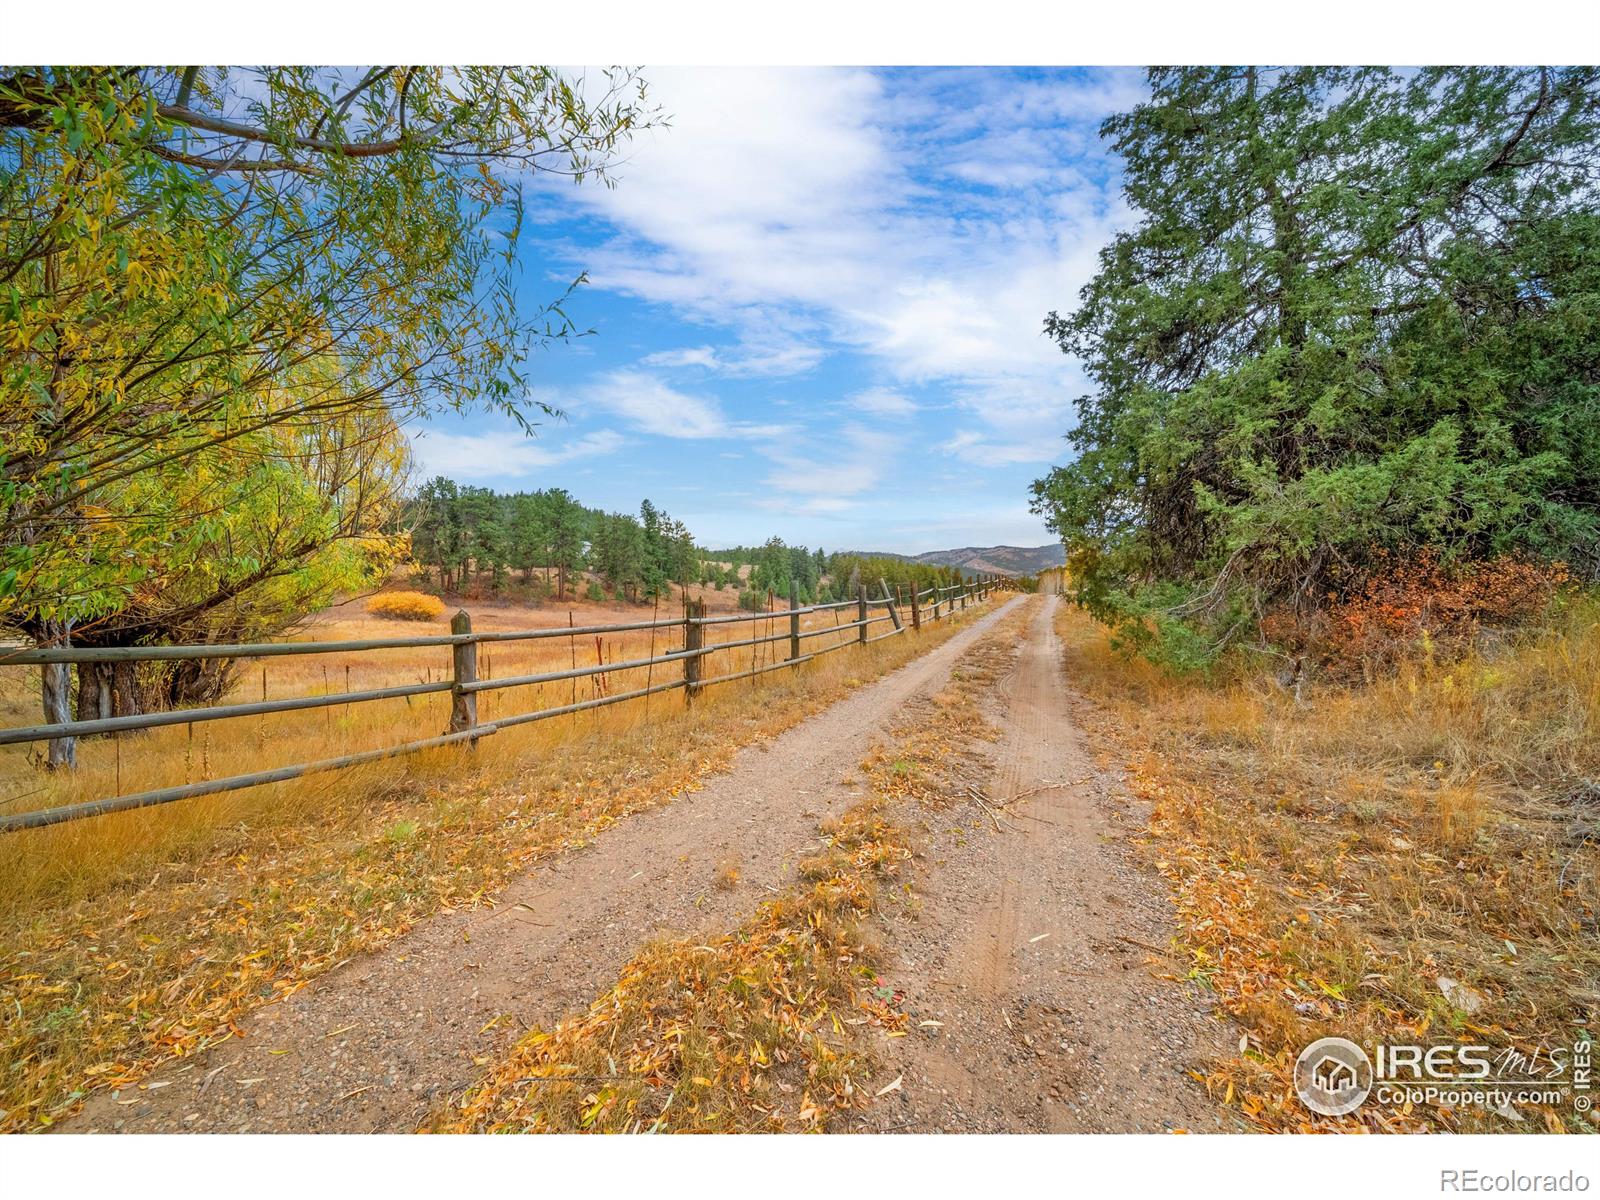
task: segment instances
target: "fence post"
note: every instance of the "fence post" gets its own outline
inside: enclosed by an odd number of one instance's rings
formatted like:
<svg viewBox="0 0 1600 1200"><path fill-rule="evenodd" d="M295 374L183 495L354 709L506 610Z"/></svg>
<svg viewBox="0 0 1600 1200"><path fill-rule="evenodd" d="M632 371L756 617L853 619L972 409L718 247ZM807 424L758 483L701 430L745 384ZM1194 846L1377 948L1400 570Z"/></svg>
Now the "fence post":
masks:
<svg viewBox="0 0 1600 1200"><path fill-rule="evenodd" d="M913 631L920 633L921 625L920 606L917 583L913 580L910 589L910 608Z"/></svg>
<svg viewBox="0 0 1600 1200"><path fill-rule="evenodd" d="M474 640L455 644L452 648L453 670L452 707L449 732L453 733L471 729L477 726L477 693L463 691L464 685L477 682L477 644ZM455 635L472 634L471 615L462 608L451 619L451 632ZM477 738L471 738L468 743L475 746Z"/></svg>
<svg viewBox="0 0 1600 1200"><path fill-rule="evenodd" d="M886 580L880 578L880 583L883 589L888 611L896 632L903 631L903 624L896 603L896 596L892 593Z"/></svg>
<svg viewBox="0 0 1600 1200"><path fill-rule="evenodd" d="M868 628L865 623L868 618L868 610L867 589L865 583L859 583L858 588L858 621L861 622L858 627L858 640L860 644L865 645L868 639Z"/></svg>
<svg viewBox="0 0 1600 1200"><path fill-rule="evenodd" d="M696 623L705 616L705 602L691 600L686 603L684 646L685 652L703 649L704 626ZM684 669L686 705L692 705L702 674L702 655L690 654L684 658Z"/></svg>
<svg viewBox="0 0 1600 1200"><path fill-rule="evenodd" d="M789 586L789 595L790 617L789 625L790 647L790 659L795 660L801 657L801 623L799 611L799 595L797 582L791 578Z"/></svg>

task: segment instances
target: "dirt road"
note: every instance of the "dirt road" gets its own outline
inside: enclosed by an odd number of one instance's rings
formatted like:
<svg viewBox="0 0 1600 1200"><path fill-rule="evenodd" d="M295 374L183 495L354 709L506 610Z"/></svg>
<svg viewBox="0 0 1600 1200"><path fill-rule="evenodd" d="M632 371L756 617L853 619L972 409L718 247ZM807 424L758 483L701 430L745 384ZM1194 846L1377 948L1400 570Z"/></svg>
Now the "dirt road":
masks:
<svg viewBox="0 0 1600 1200"><path fill-rule="evenodd" d="M862 798L856 767L903 706L939 691L958 658L986 635L1019 636L1012 673L989 701L989 718L1003 731L984 792L1006 815L997 831L984 807L921 813L927 838L917 876L921 912L882 918L893 981L913 1017L911 1036L888 1041L881 1056L902 1081L861 1116L856 1128L891 1131L1142 1131L1220 1129L1219 1116L1185 1071L1229 1037L1193 992L1155 974L1150 965L1170 934L1160 881L1133 865L1119 836L1138 815L1124 809L1115 779L1097 772L1080 746L1053 628L1054 596L1011 601L941 646L764 745L747 748L699 791L627 819L588 846L530 871L507 890L494 910L442 914L377 954L358 959L244 1021L242 1037L167 1070L139 1089L93 1097L68 1131L405 1131L414 1129L527 1027L552 1024L605 990L642 942L666 934L703 936L735 927L761 899L795 880L793 865L818 848L817 822Z"/></svg>
<svg viewBox="0 0 1600 1200"><path fill-rule="evenodd" d="M732 929L764 896L794 880L793 864L817 848L817 822L862 798L855 768L899 706L940 688L958 656L1023 600L1013 600L926 654L770 742L740 750L730 768L695 793L627 819L582 850L565 854L527 873L503 893L495 910L449 913L429 921L378 953L354 961L242 1022L243 1035L121 1094L97 1093L77 1117L56 1127L65 1131L235 1131L360 1132L413 1130L442 1098L474 1081L479 1066L533 1024L551 1024L607 988L639 945L654 936Z"/></svg>
<svg viewBox="0 0 1600 1200"><path fill-rule="evenodd" d="M1075 729L1053 621L1057 597L1038 598L1010 676L994 698L990 718L1003 730L991 778L981 787L1001 826L983 806L923 813L929 833L918 882L923 901L916 914L885 917L882 939L892 955L886 975L913 1016L910 1035L890 1042L882 1087L902 1082L866 1115L869 1129L915 1132L1151 1132L1232 1128L1186 1072L1230 1037L1196 989L1156 976L1183 968L1161 956L1170 936L1170 915L1159 878L1133 864L1121 836L1139 823L1114 779L1094 768Z"/></svg>

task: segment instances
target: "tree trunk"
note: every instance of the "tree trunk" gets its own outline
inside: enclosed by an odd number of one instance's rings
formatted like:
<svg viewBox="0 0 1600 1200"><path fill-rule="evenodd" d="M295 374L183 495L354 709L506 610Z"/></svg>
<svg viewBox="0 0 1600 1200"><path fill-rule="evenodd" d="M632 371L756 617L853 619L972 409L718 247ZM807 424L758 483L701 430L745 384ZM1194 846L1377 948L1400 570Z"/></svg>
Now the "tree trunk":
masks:
<svg viewBox="0 0 1600 1200"><path fill-rule="evenodd" d="M137 664L133 663L118 662L113 664L111 670L111 693L113 716L137 716L143 711L138 690L137 675Z"/></svg>
<svg viewBox="0 0 1600 1200"><path fill-rule="evenodd" d="M97 663L81 663L76 666L77 684L76 719L82 721L101 719L112 716L110 671L105 665Z"/></svg>
<svg viewBox="0 0 1600 1200"><path fill-rule="evenodd" d="M71 703L71 667L67 664L46 664L41 666L41 696L44 720L51 725L72 720ZM46 765L49 769L76 768L76 743L74 738L66 737L47 741ZM62 646L70 644L70 626L54 621L46 621L47 644Z"/></svg>

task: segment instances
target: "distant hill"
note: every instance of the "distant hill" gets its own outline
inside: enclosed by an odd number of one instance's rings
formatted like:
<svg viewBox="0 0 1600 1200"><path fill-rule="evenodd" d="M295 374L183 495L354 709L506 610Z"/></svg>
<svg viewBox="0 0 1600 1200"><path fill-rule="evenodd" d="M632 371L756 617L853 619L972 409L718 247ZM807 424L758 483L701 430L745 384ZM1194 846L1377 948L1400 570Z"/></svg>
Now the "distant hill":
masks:
<svg viewBox="0 0 1600 1200"><path fill-rule="evenodd" d="M863 554L915 562L956 567L968 572L1010 575L1030 575L1047 568L1063 566L1065 562L1065 549L1059 542L1035 547L998 546L988 547L967 547L931 551L916 555L908 555L871 551L857 551Z"/></svg>

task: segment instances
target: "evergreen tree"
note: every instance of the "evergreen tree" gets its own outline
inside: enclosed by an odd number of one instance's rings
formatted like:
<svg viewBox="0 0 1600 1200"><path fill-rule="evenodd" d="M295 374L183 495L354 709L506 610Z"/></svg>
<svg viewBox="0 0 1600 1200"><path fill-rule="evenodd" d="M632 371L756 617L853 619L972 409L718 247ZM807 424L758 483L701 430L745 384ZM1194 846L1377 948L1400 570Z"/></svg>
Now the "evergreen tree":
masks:
<svg viewBox="0 0 1600 1200"><path fill-rule="evenodd" d="M1589 68L1430 69L1406 78L1385 69L1158 69L1150 74L1151 99L1103 126L1124 160L1124 191L1142 220L1107 246L1075 312L1049 315L1045 329L1085 365L1096 390L1079 400L1074 461L1035 483L1035 506L1068 543L1082 599L1128 633L1186 666L1201 664L1275 605L1311 606L1359 580L1373 550L1429 547L1448 557L1485 557L1513 551L1569 559L1591 576L1600 571L1600 162L1600 71Z"/></svg>

